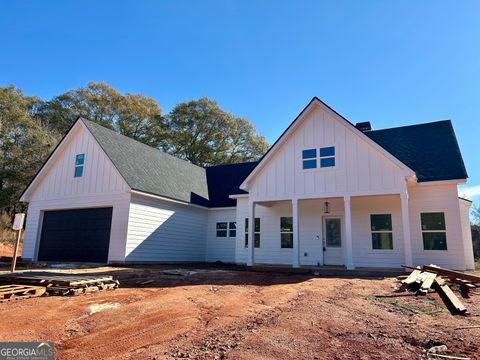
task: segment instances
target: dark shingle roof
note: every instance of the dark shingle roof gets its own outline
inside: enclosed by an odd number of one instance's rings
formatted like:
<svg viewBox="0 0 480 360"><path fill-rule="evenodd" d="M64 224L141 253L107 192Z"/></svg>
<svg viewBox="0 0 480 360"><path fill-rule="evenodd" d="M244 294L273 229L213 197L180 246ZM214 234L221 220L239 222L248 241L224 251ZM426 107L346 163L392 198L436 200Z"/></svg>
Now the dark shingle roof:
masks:
<svg viewBox="0 0 480 360"><path fill-rule="evenodd" d="M160 151L156 149L108 129L90 121L82 120L102 148L128 184L132 189L169 198L202 205L208 205L208 191L206 173L205 169Z"/></svg>
<svg viewBox="0 0 480 360"><path fill-rule="evenodd" d="M240 189L239 186L252 170L256 166L257 162L248 162L244 163L213 166L206 168L208 186L210 203L210 207L223 207L236 206L236 201L229 198L229 195L240 194L245 194L246 192Z"/></svg>
<svg viewBox="0 0 480 360"><path fill-rule="evenodd" d="M365 134L410 168L415 171L418 181L422 182L446 180L461 179L465 179L468 177L452 124L450 120L439 121L415 125L371 131L366 131Z"/></svg>

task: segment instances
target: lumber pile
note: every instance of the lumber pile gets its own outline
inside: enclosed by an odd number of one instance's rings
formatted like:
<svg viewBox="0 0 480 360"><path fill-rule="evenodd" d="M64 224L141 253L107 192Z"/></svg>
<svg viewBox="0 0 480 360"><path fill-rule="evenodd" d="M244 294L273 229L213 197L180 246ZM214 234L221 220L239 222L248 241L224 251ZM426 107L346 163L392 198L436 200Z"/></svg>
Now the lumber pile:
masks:
<svg viewBox="0 0 480 360"><path fill-rule="evenodd" d="M15 300L23 299L42 296L46 291L45 287L33 286L25 285L11 284L9 285L4 285L0 286L0 302Z"/></svg>
<svg viewBox="0 0 480 360"><path fill-rule="evenodd" d="M40 288L44 289L41 295L45 294L50 295L64 296L71 295L77 295L105 290L113 290L119 287L119 282L111 276L101 275L83 275L47 272L21 272L6 274L0 276L0 283L9 284L4 286L12 286L12 284L18 284L15 286L22 286L26 288Z"/></svg>
<svg viewBox="0 0 480 360"><path fill-rule="evenodd" d="M480 276L464 273L443 268L431 264L415 268L406 266L402 266L413 270L407 277L400 277L402 285L416 292L417 295L426 295L430 292L436 291L440 296L449 310L454 314L466 315L467 311L466 307L452 290L450 285L454 284L460 286L462 292L468 292L472 289L480 286Z"/></svg>

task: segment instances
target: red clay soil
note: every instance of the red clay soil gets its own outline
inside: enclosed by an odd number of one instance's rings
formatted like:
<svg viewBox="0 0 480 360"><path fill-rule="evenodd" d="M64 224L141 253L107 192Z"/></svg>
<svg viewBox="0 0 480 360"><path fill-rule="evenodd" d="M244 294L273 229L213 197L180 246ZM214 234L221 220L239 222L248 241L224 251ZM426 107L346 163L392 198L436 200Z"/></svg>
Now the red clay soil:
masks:
<svg viewBox="0 0 480 360"><path fill-rule="evenodd" d="M14 244L12 243L8 243L0 242L0 257L7 257L11 258L13 255L14 248ZM19 257L21 253L22 251L22 247L20 243L20 245L17 253Z"/></svg>
<svg viewBox="0 0 480 360"><path fill-rule="evenodd" d="M106 271L116 276L121 281L121 289L72 297L43 297L0 304L0 341L55 341L56 359L167 359L176 358L211 359L419 359L423 348L436 344L447 344L447 354L480 359L480 328L455 330L458 327L480 325L480 295L474 294L468 299L462 299L470 313L467 317L450 315L436 294L430 294L426 297L398 297L380 301L371 295L392 294L396 279L362 279L309 277L298 275L203 269L199 273L187 276L161 275L162 267L144 269L106 268L91 271ZM112 308L91 314L90 305L111 304ZM147 280L155 281L142 285Z"/></svg>

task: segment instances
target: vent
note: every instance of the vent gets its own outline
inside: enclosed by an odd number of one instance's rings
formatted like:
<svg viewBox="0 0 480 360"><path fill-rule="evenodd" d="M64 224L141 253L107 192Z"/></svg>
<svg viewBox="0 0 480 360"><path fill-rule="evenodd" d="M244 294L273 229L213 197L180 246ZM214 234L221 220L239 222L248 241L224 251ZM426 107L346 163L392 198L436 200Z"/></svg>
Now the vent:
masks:
<svg viewBox="0 0 480 360"><path fill-rule="evenodd" d="M368 121L364 122L360 122L355 125L356 128L363 132L367 132L372 130L372 127L370 122Z"/></svg>

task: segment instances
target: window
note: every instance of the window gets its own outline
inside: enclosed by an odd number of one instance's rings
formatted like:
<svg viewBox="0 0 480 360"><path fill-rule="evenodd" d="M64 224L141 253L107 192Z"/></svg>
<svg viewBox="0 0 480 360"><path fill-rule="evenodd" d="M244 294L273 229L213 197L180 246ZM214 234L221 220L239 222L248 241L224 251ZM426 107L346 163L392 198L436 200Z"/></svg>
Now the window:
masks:
<svg viewBox="0 0 480 360"><path fill-rule="evenodd" d="M227 237L227 233L229 237L236 237L236 222L228 222L230 223L224 222L217 222L216 225L216 237ZM228 228L227 226L228 223Z"/></svg>
<svg viewBox="0 0 480 360"><path fill-rule="evenodd" d="M254 238L254 244L255 248L259 248L260 246L260 218L255 218ZM245 220L245 247L248 247L248 234L249 220L247 217Z"/></svg>
<svg viewBox="0 0 480 360"><path fill-rule="evenodd" d="M216 225L216 237L227 237L227 222L217 222Z"/></svg>
<svg viewBox="0 0 480 360"><path fill-rule="evenodd" d="M447 242L446 233L445 216L443 212L437 212L433 213L421 213L421 221L423 240L424 250L447 250Z"/></svg>
<svg viewBox="0 0 480 360"><path fill-rule="evenodd" d="M236 237L236 222L229 222L229 237Z"/></svg>
<svg viewBox="0 0 480 360"><path fill-rule="evenodd" d="M325 241L326 247L333 248L342 248L341 229L341 218L325 218Z"/></svg>
<svg viewBox="0 0 480 360"><path fill-rule="evenodd" d="M281 248L293 248L293 218L291 217L281 217L280 220L280 230L281 244Z"/></svg>
<svg viewBox="0 0 480 360"><path fill-rule="evenodd" d="M78 154L76 155L75 164L75 169L74 176L75 178L80 177L82 177L83 173L84 163L85 155L83 154Z"/></svg>
<svg viewBox="0 0 480 360"><path fill-rule="evenodd" d="M309 149L307 150L303 150L302 153L303 165L303 169L313 169L317 167L317 153L316 149Z"/></svg>
<svg viewBox="0 0 480 360"><path fill-rule="evenodd" d="M389 250L393 250L393 240L392 223L392 219L391 214L376 214L370 216L371 220L372 247L374 249Z"/></svg>
<svg viewBox="0 0 480 360"><path fill-rule="evenodd" d="M335 147L331 146L332 147L328 147L320 148L320 166L321 168L330 167L334 167L335 165Z"/></svg>

